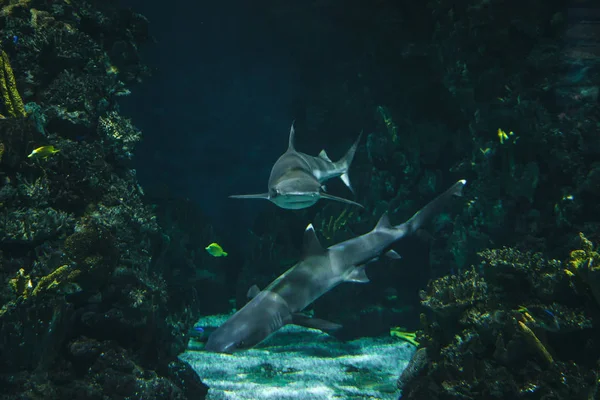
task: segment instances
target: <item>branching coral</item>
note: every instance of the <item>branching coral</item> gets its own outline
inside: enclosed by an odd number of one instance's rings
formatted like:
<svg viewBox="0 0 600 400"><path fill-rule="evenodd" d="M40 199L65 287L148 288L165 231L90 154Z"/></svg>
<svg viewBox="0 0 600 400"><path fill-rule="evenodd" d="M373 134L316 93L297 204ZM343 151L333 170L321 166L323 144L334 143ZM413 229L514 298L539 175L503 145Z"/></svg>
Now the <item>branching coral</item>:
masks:
<svg viewBox="0 0 600 400"><path fill-rule="evenodd" d="M16 81L14 75L8 56L4 51L0 51L0 93L2 96L8 117L22 117L26 116L24 105L16 86Z"/></svg>
<svg viewBox="0 0 600 400"><path fill-rule="evenodd" d="M37 296L50 291L57 290L65 284L71 282L76 279L80 272L79 270L73 270L69 265L63 265L48 275L41 278L32 293L33 296Z"/></svg>
<svg viewBox="0 0 600 400"><path fill-rule="evenodd" d="M323 222L321 227L320 232L328 241L333 240L335 233L342 231L346 227L348 223L354 216L354 212L345 209L336 217L332 216L327 220Z"/></svg>

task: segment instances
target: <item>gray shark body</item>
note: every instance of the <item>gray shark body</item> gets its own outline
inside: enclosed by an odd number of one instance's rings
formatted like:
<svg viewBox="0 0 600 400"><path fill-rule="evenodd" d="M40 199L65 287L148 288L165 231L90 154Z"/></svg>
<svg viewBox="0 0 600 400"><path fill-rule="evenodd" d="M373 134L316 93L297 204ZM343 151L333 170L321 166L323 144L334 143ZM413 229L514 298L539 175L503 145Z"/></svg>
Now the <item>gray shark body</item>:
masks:
<svg viewBox="0 0 600 400"><path fill-rule="evenodd" d="M253 298L241 309L233 315L210 336L206 345L206 350L229 353L237 349L249 348L259 343L286 324L296 324L326 330L334 330L340 326L325 321L309 318L298 313L321 296L342 282L354 282L365 283L370 281L365 273L365 265L385 254L393 258L400 258L390 247L399 240L413 233L440 211L453 196L460 196L466 181L461 180L428 204L404 223L396 226L390 224L387 214L383 215L374 229L368 233L332 246L326 249L321 246L311 224L306 228L304 240L303 259L279 277L262 291L255 287L251 288L248 296Z"/></svg>
<svg viewBox="0 0 600 400"><path fill-rule="evenodd" d="M282 208L291 209L300 209L309 207L316 203L321 198L333 200L355 205L362 207L361 205L353 201L325 193L323 183L328 180L339 176L348 188L352 190L348 174L348 170L353 159L360 137L353 145L342 159L337 162L331 161L323 149L317 158L297 151L294 146L295 131L293 123L290 130L289 144L287 151L279 157L272 168L268 182L268 193L245 195L234 195L229 197L233 198L256 199L267 199Z"/></svg>

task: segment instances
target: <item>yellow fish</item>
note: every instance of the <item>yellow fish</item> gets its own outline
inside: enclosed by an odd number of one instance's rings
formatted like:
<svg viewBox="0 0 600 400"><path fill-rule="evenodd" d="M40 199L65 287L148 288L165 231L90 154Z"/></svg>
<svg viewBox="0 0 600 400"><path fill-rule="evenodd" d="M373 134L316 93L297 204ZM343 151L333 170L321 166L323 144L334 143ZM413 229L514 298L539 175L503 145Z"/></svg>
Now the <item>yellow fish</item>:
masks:
<svg viewBox="0 0 600 400"><path fill-rule="evenodd" d="M210 243L212 244L208 245L205 249L208 253L214 257L225 257L229 254L228 253L224 251L220 245L216 243Z"/></svg>
<svg viewBox="0 0 600 400"><path fill-rule="evenodd" d="M60 151L50 144L49 146L42 146L35 149L28 156L28 158L46 158Z"/></svg>

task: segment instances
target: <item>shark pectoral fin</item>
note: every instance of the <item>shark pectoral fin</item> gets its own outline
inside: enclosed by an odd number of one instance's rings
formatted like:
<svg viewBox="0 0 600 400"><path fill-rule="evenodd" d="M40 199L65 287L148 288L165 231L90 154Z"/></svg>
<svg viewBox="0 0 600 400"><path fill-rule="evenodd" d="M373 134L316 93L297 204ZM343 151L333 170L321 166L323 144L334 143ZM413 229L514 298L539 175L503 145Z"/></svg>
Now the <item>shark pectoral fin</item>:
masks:
<svg viewBox="0 0 600 400"><path fill-rule="evenodd" d="M393 250L390 250L384 254L391 259L398 260L402 258L397 252Z"/></svg>
<svg viewBox="0 0 600 400"><path fill-rule="evenodd" d="M335 196L322 192L321 191L320 196L321 198L341 202L358 206L362 208L364 208L365 207L358 203L351 200Z"/></svg>
<svg viewBox="0 0 600 400"><path fill-rule="evenodd" d="M307 258L307 257L316 255L325 254L327 250L320 243L316 235L313 225L309 224L305 230L304 234L303 243L303 259Z"/></svg>
<svg viewBox="0 0 600 400"><path fill-rule="evenodd" d="M254 298L260 291L259 287L256 285L254 285L250 287L247 293L247 297L249 301L250 300Z"/></svg>
<svg viewBox="0 0 600 400"><path fill-rule="evenodd" d="M314 318L309 317L303 314L297 313L292 315L292 324L303 326L308 328L317 329L329 333L333 332L342 328L342 325L338 324L328 321L320 319Z"/></svg>
<svg viewBox="0 0 600 400"><path fill-rule="evenodd" d="M242 199L269 199L269 194L267 193L260 193L262 194L258 194L238 195L233 195L229 196L229 198Z"/></svg>
<svg viewBox="0 0 600 400"><path fill-rule="evenodd" d="M362 283L366 283L370 282L370 281L366 274L365 269L365 265L362 265L355 268L350 272L345 280L347 282Z"/></svg>

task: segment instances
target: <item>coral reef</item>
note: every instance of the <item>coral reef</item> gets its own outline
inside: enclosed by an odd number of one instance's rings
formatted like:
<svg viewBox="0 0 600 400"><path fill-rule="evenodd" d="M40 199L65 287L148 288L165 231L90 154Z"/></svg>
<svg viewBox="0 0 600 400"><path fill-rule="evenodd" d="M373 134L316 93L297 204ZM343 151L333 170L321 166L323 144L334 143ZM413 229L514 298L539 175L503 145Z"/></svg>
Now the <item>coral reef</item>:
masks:
<svg viewBox="0 0 600 400"><path fill-rule="evenodd" d="M569 271L575 275L583 284L589 288L599 307L600 305L600 254L593 249L593 244L581 233L579 234L582 244L582 249L570 252Z"/></svg>
<svg viewBox="0 0 600 400"><path fill-rule="evenodd" d="M403 399L418 399L535 398L582 399L595 398L600 393L598 361L600 346L598 326L594 322L599 317L598 306L585 290L579 290L574 283L575 275L564 267L581 263L582 255L588 256L592 250L591 243L584 241L584 250L573 252L570 262L544 259L540 254L522 252L509 248L480 251L481 263L458 275L443 277L433 281L421 292L422 302L431 312L430 316L422 316L423 329L416 334L421 346L399 381ZM562 384L555 379L562 376Z"/></svg>
<svg viewBox="0 0 600 400"><path fill-rule="evenodd" d="M8 56L5 51L0 51L0 92L4 101L4 106L6 110L6 114L10 117L22 117L26 116L23 102L19 93L16 87L16 83L13 71L12 70ZM7 118L5 117L0 115L0 118Z"/></svg>
<svg viewBox="0 0 600 400"><path fill-rule="evenodd" d="M118 113L117 97L129 94L129 87L148 75L148 69L140 62L139 48L148 38L146 18L131 11L119 9L115 2L66 1L62 2L29 1L0 2L0 29L3 38L14 38L3 42L0 57L0 90L4 119L0 119L0 284L0 399L94 399L109 398L180 399L203 398L207 389L188 365L176 357L185 347L187 334L198 314L184 303L171 300L179 295L173 284L174 276L164 274L168 267L153 260L154 251L164 234L151 207L145 204L130 159L141 134L128 119Z"/></svg>

